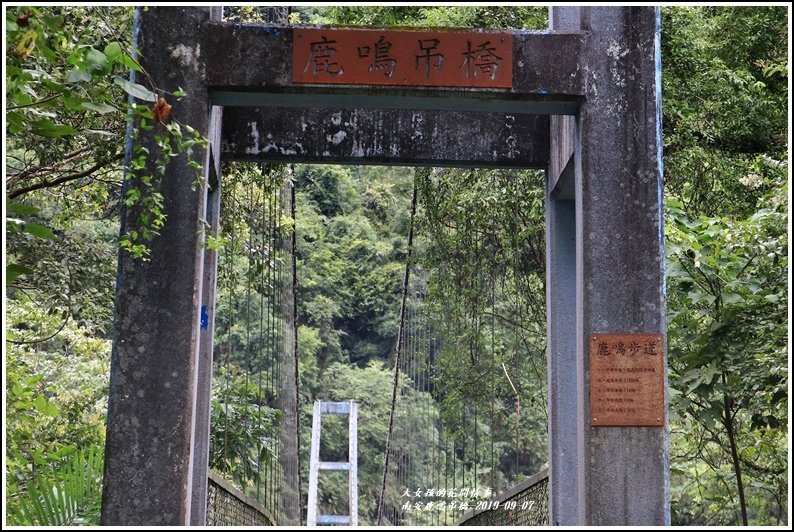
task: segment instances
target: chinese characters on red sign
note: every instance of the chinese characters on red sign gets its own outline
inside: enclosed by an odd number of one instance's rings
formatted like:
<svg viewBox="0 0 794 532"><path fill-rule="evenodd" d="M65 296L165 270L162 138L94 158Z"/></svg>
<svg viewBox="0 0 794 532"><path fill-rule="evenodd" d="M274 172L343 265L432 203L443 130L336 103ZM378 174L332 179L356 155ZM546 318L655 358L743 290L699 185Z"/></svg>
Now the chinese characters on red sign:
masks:
<svg viewBox="0 0 794 532"><path fill-rule="evenodd" d="M512 35L504 33L353 30L309 29L296 29L293 34L292 83L449 87L512 88L513 43Z"/></svg>
<svg viewBox="0 0 794 532"><path fill-rule="evenodd" d="M630 333L608 334L603 333L590 335L590 426L663 426L665 419L664 384L665 368L662 336L658 334Z"/></svg>

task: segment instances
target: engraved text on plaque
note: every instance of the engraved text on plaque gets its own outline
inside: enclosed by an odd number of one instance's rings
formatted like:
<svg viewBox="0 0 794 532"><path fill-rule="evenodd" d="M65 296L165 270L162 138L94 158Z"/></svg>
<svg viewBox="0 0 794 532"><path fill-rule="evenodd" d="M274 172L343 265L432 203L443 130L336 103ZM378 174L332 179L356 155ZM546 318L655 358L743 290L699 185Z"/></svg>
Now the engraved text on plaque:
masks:
<svg viewBox="0 0 794 532"><path fill-rule="evenodd" d="M590 335L590 416L591 426L663 426L665 420L664 383L665 369L662 336L658 334L632 333L596 333Z"/></svg>

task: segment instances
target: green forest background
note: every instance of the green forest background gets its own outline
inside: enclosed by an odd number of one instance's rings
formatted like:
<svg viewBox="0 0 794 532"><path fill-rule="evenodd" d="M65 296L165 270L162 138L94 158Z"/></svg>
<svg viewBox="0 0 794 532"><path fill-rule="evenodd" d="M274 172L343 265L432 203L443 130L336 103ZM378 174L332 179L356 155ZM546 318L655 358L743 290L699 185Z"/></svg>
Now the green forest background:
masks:
<svg viewBox="0 0 794 532"><path fill-rule="evenodd" d="M788 385L788 7L666 7L662 9L663 118L669 348L671 504L673 525L788 524ZM128 112L161 129L164 152L185 153L200 140L174 118L158 126L150 108L156 81L126 82L128 68L140 69L131 56L131 7L8 7L6 11L6 299L5 356L6 386L6 496L8 524L92 524L98 517L118 246L145 260L146 243L164 223L154 175L152 190L121 194L123 142ZM362 523L374 520L391 396L393 362L413 184L418 184L417 267L426 273L426 305L447 329L436 375L444 400L427 406L447 420L459 419L467 407L489 411L499 397L500 422L481 428L499 452L498 473L489 458L463 457L467 468L480 467L483 483L501 490L543 468L546 461L544 231L543 176L533 171L316 166L290 168L296 186L300 393L305 471L311 406L315 399L360 401L362 408L361 446L368 449L360 470ZM544 29L548 25L545 7L312 7L293 10L290 23L307 23ZM119 236L119 205L142 202L149 216L140 233ZM491 372L479 380L481 353L509 368L521 398L522 415L510 408L514 394L503 374ZM223 167L231 195L242 194L256 167L237 163ZM216 245L221 252L233 250L230 234L247 234L248 228L231 214ZM244 485L252 474L240 463L218 458L213 465ZM221 283L220 299L246 289L244 274ZM232 8L229 18L255 22L265 14L260 8ZM53 485L72 502L60 512L49 510ZM235 319L219 316L218 329L230 333ZM472 364L456 364L455 353L468 353ZM336 505L338 486L327 485L329 501ZM274 424L279 413L266 411L265 427ZM134 109L126 102L129 94L139 99ZM489 388L491 401L477 391ZM417 393L413 406L427 399Z"/></svg>

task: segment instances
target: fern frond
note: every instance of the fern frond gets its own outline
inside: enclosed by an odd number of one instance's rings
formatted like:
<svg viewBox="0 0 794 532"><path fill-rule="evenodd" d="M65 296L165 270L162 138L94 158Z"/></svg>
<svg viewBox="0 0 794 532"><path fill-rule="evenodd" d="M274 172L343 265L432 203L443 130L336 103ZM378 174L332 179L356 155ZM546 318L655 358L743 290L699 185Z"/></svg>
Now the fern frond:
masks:
<svg viewBox="0 0 794 532"><path fill-rule="evenodd" d="M98 525L101 501L103 466L103 449L96 447L90 447L85 449L72 451L61 461L62 465L53 471L52 475L42 476L25 489L11 495L12 500L16 499L16 505L9 505L8 524L13 525L61 526L76 525Z"/></svg>

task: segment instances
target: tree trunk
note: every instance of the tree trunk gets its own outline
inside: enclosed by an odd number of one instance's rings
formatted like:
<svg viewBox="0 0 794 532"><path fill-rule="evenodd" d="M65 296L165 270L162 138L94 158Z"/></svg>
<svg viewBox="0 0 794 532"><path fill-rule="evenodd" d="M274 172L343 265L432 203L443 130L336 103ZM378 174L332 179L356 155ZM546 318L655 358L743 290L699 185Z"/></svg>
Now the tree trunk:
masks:
<svg viewBox="0 0 794 532"><path fill-rule="evenodd" d="M731 408L732 398L725 394L724 397L724 423L729 441L733 466L736 478L740 507L743 526L748 526L748 519L744 488L741 472L741 466L737 447L735 429L731 412ZM723 381L725 381L725 375L723 375Z"/></svg>

